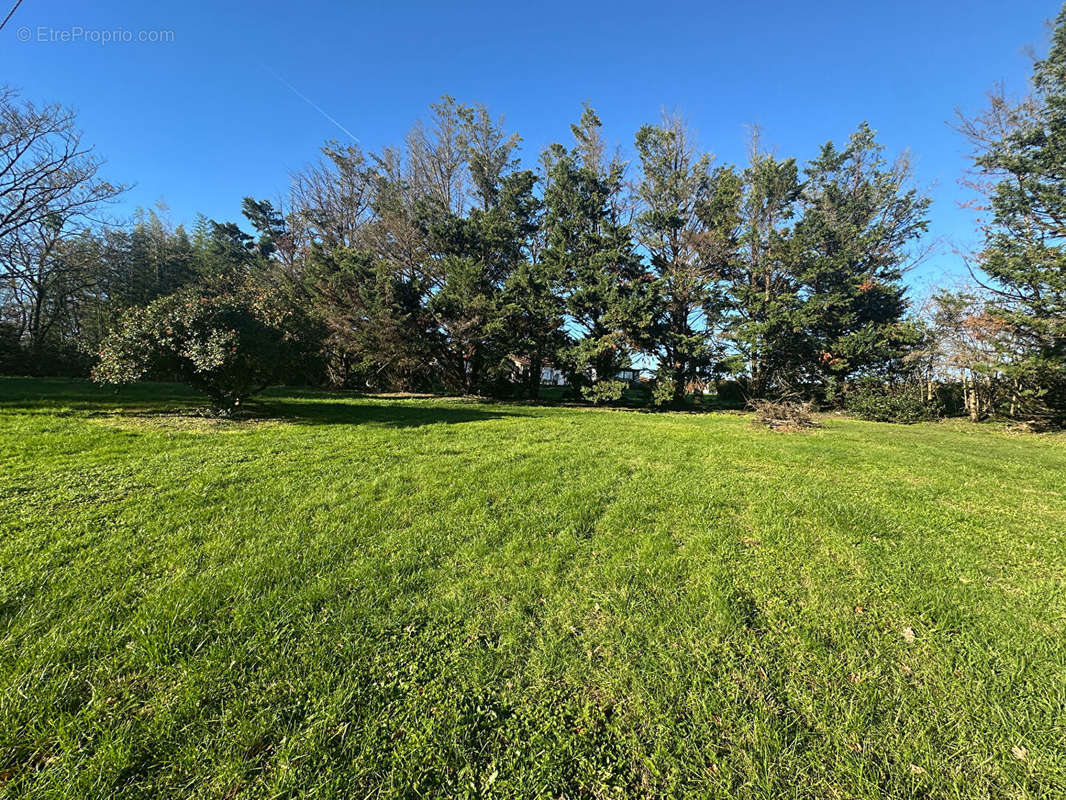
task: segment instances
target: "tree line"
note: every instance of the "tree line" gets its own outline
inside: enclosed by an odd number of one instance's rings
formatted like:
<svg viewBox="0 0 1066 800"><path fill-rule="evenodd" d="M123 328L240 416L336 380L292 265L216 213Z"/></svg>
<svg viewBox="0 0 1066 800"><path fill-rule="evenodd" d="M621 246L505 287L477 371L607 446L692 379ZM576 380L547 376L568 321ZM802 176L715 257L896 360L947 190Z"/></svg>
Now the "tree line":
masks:
<svg viewBox="0 0 1066 800"><path fill-rule="evenodd" d="M635 132L630 157L610 147L598 114L587 104L563 141L546 148L532 169L518 159L521 138L483 106L443 97L398 145L370 154L354 144L327 142L318 161L295 175L283 200L244 198L241 224L198 219L189 231L149 211L124 227L98 222L99 212L125 188L105 182L67 111L58 106L36 107L9 90L0 95L0 368L9 372L73 372L116 383L150 376L187 379L225 407L276 381L370 390L432 391L537 398L545 368L564 377L571 400L618 403L629 389L621 371L641 367L648 403L677 406L715 390L722 399L800 398L885 419L920 418L948 410L1061 424L1066 416L1066 206L1066 17L1059 15L1049 56L1035 64L1031 94L1015 102L993 93L989 110L959 125L974 147L972 186L984 200L983 245L971 260L977 286L970 292L941 291L917 308L909 301L902 277L922 257L931 201L917 186L906 155L890 159L865 122L844 141L826 143L804 161L771 153L753 133L744 165L717 165L681 117L669 114Z"/></svg>

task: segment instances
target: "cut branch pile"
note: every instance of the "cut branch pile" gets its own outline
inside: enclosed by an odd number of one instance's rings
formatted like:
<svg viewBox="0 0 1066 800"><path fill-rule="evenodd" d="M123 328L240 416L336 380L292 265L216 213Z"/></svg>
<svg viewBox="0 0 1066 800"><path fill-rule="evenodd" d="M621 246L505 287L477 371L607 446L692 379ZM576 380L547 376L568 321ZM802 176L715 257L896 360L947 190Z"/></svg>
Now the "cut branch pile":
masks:
<svg viewBox="0 0 1066 800"><path fill-rule="evenodd" d="M819 427L817 422L812 418L812 405L808 402L778 401L763 400L759 399L752 402L751 406L755 413L756 421L775 431L790 432L811 428Z"/></svg>

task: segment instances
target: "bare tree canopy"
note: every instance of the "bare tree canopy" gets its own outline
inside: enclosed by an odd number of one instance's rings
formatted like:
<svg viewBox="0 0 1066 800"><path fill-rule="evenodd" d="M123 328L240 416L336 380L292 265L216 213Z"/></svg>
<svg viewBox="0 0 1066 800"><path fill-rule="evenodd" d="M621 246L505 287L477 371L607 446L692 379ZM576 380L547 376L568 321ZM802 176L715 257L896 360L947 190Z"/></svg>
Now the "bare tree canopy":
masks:
<svg viewBox="0 0 1066 800"><path fill-rule="evenodd" d="M78 217L89 217L103 203L119 195L126 187L109 183L98 176L101 162L83 142L72 111L57 105L38 106L20 98L14 89L5 87L0 90L0 242L4 242L20 228L48 221L50 225L62 227Z"/></svg>

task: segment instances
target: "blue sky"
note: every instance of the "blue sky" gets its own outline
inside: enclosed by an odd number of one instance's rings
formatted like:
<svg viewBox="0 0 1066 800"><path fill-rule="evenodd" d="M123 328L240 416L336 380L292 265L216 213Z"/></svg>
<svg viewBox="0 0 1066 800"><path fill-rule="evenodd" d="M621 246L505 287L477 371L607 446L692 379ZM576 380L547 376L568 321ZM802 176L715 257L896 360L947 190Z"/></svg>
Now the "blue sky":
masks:
<svg viewBox="0 0 1066 800"><path fill-rule="evenodd" d="M911 149L919 181L933 192L931 237L944 242L938 254L908 278L919 293L931 283L951 282L965 273L951 247L974 244L972 214L957 207L967 195L956 183L965 166L966 145L949 126L956 107L974 111L997 80L1020 92L1031 70L1026 47L1044 51L1047 21L1060 7L1048 0L893 2L707 2L387 3L270 2L238 3L25 0L0 35L0 76L35 101L57 101L75 108L87 139L107 161L106 177L136 185L125 199L122 211L166 201L172 221L191 220L198 211L217 219L238 219L242 196L274 198L285 192L289 174L314 160L323 140L346 135L296 92L316 104L372 150L396 141L441 93L484 103L524 137L523 156L530 162L552 141L565 141L585 99L598 110L610 140L629 149L637 126L657 119L663 107L683 112L719 163L743 162L748 124L761 126L765 145L806 162L828 138L843 141L861 120L869 120L890 152ZM159 43L88 41L93 31L169 31L172 41Z"/></svg>

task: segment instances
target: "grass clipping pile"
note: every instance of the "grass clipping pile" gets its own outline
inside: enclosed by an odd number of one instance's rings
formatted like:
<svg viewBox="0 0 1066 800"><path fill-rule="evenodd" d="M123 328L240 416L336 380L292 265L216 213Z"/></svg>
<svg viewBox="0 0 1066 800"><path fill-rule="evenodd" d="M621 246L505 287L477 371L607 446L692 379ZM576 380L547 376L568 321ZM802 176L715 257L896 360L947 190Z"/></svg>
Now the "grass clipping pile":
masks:
<svg viewBox="0 0 1066 800"><path fill-rule="evenodd" d="M812 418L812 405L808 402L756 400L751 403L751 407L755 413L756 422L778 432L796 432L802 430L820 427L818 423Z"/></svg>

